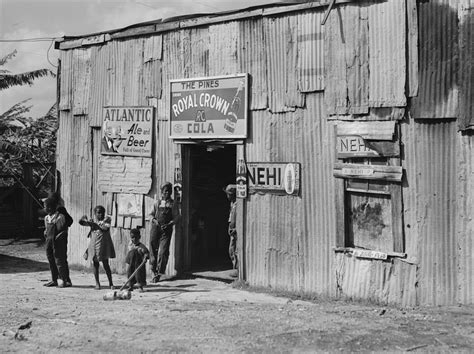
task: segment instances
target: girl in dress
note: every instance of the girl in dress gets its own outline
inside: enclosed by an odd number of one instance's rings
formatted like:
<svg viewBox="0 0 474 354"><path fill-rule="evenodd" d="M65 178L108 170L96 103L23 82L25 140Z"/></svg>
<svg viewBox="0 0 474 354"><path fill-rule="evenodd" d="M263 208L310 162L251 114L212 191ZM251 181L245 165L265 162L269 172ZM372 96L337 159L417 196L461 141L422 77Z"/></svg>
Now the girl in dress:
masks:
<svg viewBox="0 0 474 354"><path fill-rule="evenodd" d="M112 278L111 270L108 262L109 258L115 258L115 251L110 233L110 227L111 221L110 217L105 215L105 208L99 205L94 208L94 219L90 220L85 215L80 219L79 224L83 226L88 226L92 229L89 234L91 238L89 243L88 252L88 257L92 260L94 268L94 275L96 283L95 289L100 291L99 272L99 262L101 262L108 278L110 288L114 289Z"/></svg>

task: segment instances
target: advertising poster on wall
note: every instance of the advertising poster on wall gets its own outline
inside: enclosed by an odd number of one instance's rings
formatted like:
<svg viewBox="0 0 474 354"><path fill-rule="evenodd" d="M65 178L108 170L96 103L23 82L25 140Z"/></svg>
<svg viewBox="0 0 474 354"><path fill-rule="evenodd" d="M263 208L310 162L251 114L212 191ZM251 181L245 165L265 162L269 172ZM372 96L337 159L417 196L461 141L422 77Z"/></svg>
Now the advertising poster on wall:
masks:
<svg viewBox="0 0 474 354"><path fill-rule="evenodd" d="M248 79L247 74L238 74L232 76L228 76L174 80L170 80L170 136L174 139L224 139L247 138L247 131Z"/></svg>
<svg viewBox="0 0 474 354"><path fill-rule="evenodd" d="M151 157L152 149L152 144L154 113L154 107L130 107L122 106L120 107L103 107L103 114L101 153L103 155L133 156L146 157Z"/></svg>

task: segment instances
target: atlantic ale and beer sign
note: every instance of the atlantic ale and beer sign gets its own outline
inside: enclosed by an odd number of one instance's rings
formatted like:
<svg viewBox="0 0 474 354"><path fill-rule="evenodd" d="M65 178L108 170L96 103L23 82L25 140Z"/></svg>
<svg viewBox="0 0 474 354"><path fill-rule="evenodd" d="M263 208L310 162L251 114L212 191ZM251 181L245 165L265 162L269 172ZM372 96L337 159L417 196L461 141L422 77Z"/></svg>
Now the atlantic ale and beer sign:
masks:
<svg viewBox="0 0 474 354"><path fill-rule="evenodd" d="M248 79L246 73L237 75L175 80L170 80L170 137L174 139L206 139L247 138L247 130Z"/></svg>
<svg viewBox="0 0 474 354"><path fill-rule="evenodd" d="M258 192L282 194L295 195L299 195L300 189L300 163L294 163L252 162L246 164L247 171L248 183L248 188L250 192Z"/></svg>
<svg viewBox="0 0 474 354"><path fill-rule="evenodd" d="M101 145L101 155L131 156L144 157L151 157L153 129L154 107L148 106L111 106L103 108L102 134Z"/></svg>

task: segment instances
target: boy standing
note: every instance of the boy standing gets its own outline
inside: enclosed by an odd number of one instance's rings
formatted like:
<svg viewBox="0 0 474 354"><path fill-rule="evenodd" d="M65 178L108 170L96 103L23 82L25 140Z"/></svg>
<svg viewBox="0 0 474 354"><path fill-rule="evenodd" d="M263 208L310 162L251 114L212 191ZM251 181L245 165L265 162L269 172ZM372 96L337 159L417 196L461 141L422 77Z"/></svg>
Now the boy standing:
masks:
<svg viewBox="0 0 474 354"><path fill-rule="evenodd" d="M45 221L46 252L51 272L52 280L44 285L48 287L57 286L62 288L71 286L69 275L69 269L67 259L67 234L68 224L64 215L57 211L57 201L53 198L48 198L44 201L46 214ZM58 279L60 280L58 285Z"/></svg>
<svg viewBox="0 0 474 354"><path fill-rule="evenodd" d="M179 216L179 212L176 204L171 198L172 186L171 182L167 182L161 186L161 199L157 201L153 204L153 208L150 214L151 218L150 246L151 256L151 269L154 275L152 282L155 283L159 281L161 276L165 273L169 255L169 250L173 229L173 225L175 225Z"/></svg>
<svg viewBox="0 0 474 354"><path fill-rule="evenodd" d="M131 229L130 234L131 240L128 253L126 257L126 262L129 266L128 267L127 276L130 277L134 272L142 263L145 260L149 258L149 252L145 245L140 242L141 235L139 229ZM146 270L144 266L142 267L129 282L129 291L133 290L134 285L137 284L139 288L139 292L144 292L143 288L146 284Z"/></svg>

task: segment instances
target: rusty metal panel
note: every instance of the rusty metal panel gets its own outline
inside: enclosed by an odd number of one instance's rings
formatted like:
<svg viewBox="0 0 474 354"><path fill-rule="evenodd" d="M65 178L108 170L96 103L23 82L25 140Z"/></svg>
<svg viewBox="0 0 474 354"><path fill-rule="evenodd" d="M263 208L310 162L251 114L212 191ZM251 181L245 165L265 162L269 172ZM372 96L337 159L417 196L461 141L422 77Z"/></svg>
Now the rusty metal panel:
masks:
<svg viewBox="0 0 474 354"><path fill-rule="evenodd" d="M239 24L237 21L209 26L209 76L235 74L240 70L237 56L238 52Z"/></svg>
<svg viewBox="0 0 474 354"><path fill-rule="evenodd" d="M407 96L412 97L417 96L419 83L418 78L418 23L417 0L406 0L407 14L407 63L408 67L407 76L408 76L407 80Z"/></svg>
<svg viewBox="0 0 474 354"><path fill-rule="evenodd" d="M65 202L65 206L75 221L69 230L68 254L70 263L75 264L86 264L82 257L82 255L87 246L87 231L81 226L77 222L80 217L85 214L89 214L91 210L92 171L91 146L90 130L87 116L73 116L72 112L60 111L59 118L58 140L57 161L57 168L61 176L61 195Z"/></svg>
<svg viewBox="0 0 474 354"><path fill-rule="evenodd" d="M298 14L298 31L297 36L298 58L297 66L298 82L298 88L300 92L309 92L323 90L324 86L324 27L321 23L324 14L321 10L320 12L311 12Z"/></svg>
<svg viewBox="0 0 474 354"><path fill-rule="evenodd" d="M105 45L101 46L95 46L91 47L91 58L90 91L88 109L89 123L91 127L102 127L102 117L103 107L105 106L106 100L108 80L108 69L110 50L110 45Z"/></svg>
<svg viewBox="0 0 474 354"><path fill-rule="evenodd" d="M266 58L267 75L269 98L269 108L271 112L275 113L295 111L297 107L303 107L305 95L298 91L297 70L297 15L289 15L281 17L268 17L264 18Z"/></svg>
<svg viewBox="0 0 474 354"><path fill-rule="evenodd" d="M123 101L120 105L133 106L140 106L147 105L147 99L140 94L140 88L143 84L143 66L144 44L144 38L134 38L136 39L131 39L125 42L124 51L122 54L125 58L123 74L124 73L123 81L124 87L123 86L124 92Z"/></svg>
<svg viewBox="0 0 474 354"><path fill-rule="evenodd" d="M84 115L88 114L88 109L90 86L91 64L91 48L80 48L73 51L73 69L72 67L73 75L73 105L72 110L74 115Z"/></svg>
<svg viewBox="0 0 474 354"><path fill-rule="evenodd" d="M457 202L456 222L457 248L458 289L457 302L465 304L474 304L474 220L473 216L474 206L474 136L470 135L462 135L458 133L459 146L458 161L457 165L458 169L457 181L458 185L456 198Z"/></svg>
<svg viewBox="0 0 474 354"><path fill-rule="evenodd" d="M107 85L107 95L105 104L109 106L119 106L124 105L124 89L125 81L124 83L125 71L125 53L126 41L113 41L108 43L109 47Z"/></svg>
<svg viewBox="0 0 474 354"><path fill-rule="evenodd" d="M210 42L209 30L206 26L205 28L193 28L182 32L183 36L182 40L183 50L183 58L185 70L184 71L184 77L188 78L209 76L209 56L210 48L209 50Z"/></svg>
<svg viewBox="0 0 474 354"><path fill-rule="evenodd" d="M459 115L461 129L474 129L474 91L473 87L474 83L474 71L473 67L474 59L474 0L461 0L459 8L459 48L460 66L459 70L460 98L459 106L460 110Z"/></svg>
<svg viewBox="0 0 474 354"><path fill-rule="evenodd" d="M384 262L377 260L371 260L361 259L341 253L335 255L335 264L338 295L346 298L372 300L384 303L406 306L413 306L418 305L416 289L417 285L416 271L417 269L416 265L411 264L395 259L389 262Z"/></svg>
<svg viewBox="0 0 474 354"><path fill-rule="evenodd" d="M59 106L59 110L70 110L72 106L72 99L73 77L73 50L67 51L60 51L60 60L61 64L60 71L60 84L59 93L60 97Z"/></svg>
<svg viewBox="0 0 474 354"><path fill-rule="evenodd" d="M402 125L402 140L405 150L402 164L406 172L407 182L404 186L403 191L405 227L408 260L418 264L419 268L418 278L420 303L428 305L454 304L456 298L457 276L456 260L457 256L456 216L457 162L457 134L455 121L443 121L435 123L411 123Z"/></svg>
<svg viewBox="0 0 474 354"><path fill-rule="evenodd" d="M456 118L458 114L458 89L457 78L459 49L458 44L458 2L454 0L434 0L436 1L418 3L419 53L419 89L418 96L413 99L412 114L413 118Z"/></svg>
<svg viewBox="0 0 474 354"><path fill-rule="evenodd" d="M331 295L335 294L334 260L333 249L336 243L335 190L335 179L332 175L333 165L335 158L335 131L333 123L327 121L324 109L323 93L307 94L306 107L303 113L302 137L301 142L302 147L300 160L302 164L302 175L301 196L303 204L304 218L304 229L302 246L305 251L304 268L304 291Z"/></svg>
<svg viewBox="0 0 474 354"><path fill-rule="evenodd" d="M239 30L240 34L239 43L239 51L238 56L241 73L250 73L250 84L251 88L249 98L249 109L252 110L264 109L268 108L267 72L266 63L265 39L264 36L263 19L254 19L239 21Z"/></svg>
<svg viewBox="0 0 474 354"><path fill-rule="evenodd" d="M406 101L405 91L406 77L406 12L405 1L393 0L389 0L385 2L373 3L368 7L369 31L369 105L372 107L377 107L406 106Z"/></svg>
<svg viewBox="0 0 474 354"><path fill-rule="evenodd" d="M335 242L334 193L332 171L332 162L334 158L334 140L333 125L325 120L322 113L323 93L314 93L307 96L307 109L283 114L272 114L267 111L255 111L251 113L252 136L246 143L246 160L251 161L300 162L302 166L302 192L300 197L280 196L265 194L253 194L246 200L245 248L246 272L249 283L253 285L265 286L294 291L301 291L334 294L334 280L332 268L332 248Z"/></svg>
<svg viewBox="0 0 474 354"><path fill-rule="evenodd" d="M158 101L157 116L159 120L169 120L170 85L168 80L184 78L184 59L182 42L181 38L184 37L184 31L180 31L170 32L163 35L163 47L164 49L162 65L162 92L161 99Z"/></svg>
<svg viewBox="0 0 474 354"><path fill-rule="evenodd" d="M325 66L326 75L325 90L325 100L326 110L329 115L338 114L365 114L369 112L369 38L368 12L367 7L350 5L338 7L328 19L325 26L325 62L331 64Z"/></svg>
<svg viewBox="0 0 474 354"><path fill-rule="evenodd" d="M162 36L160 35L145 39L144 46L144 50L143 67L142 71L143 79L139 86L140 90L140 101L152 97L157 99L161 99L163 95L162 90L162 42Z"/></svg>

